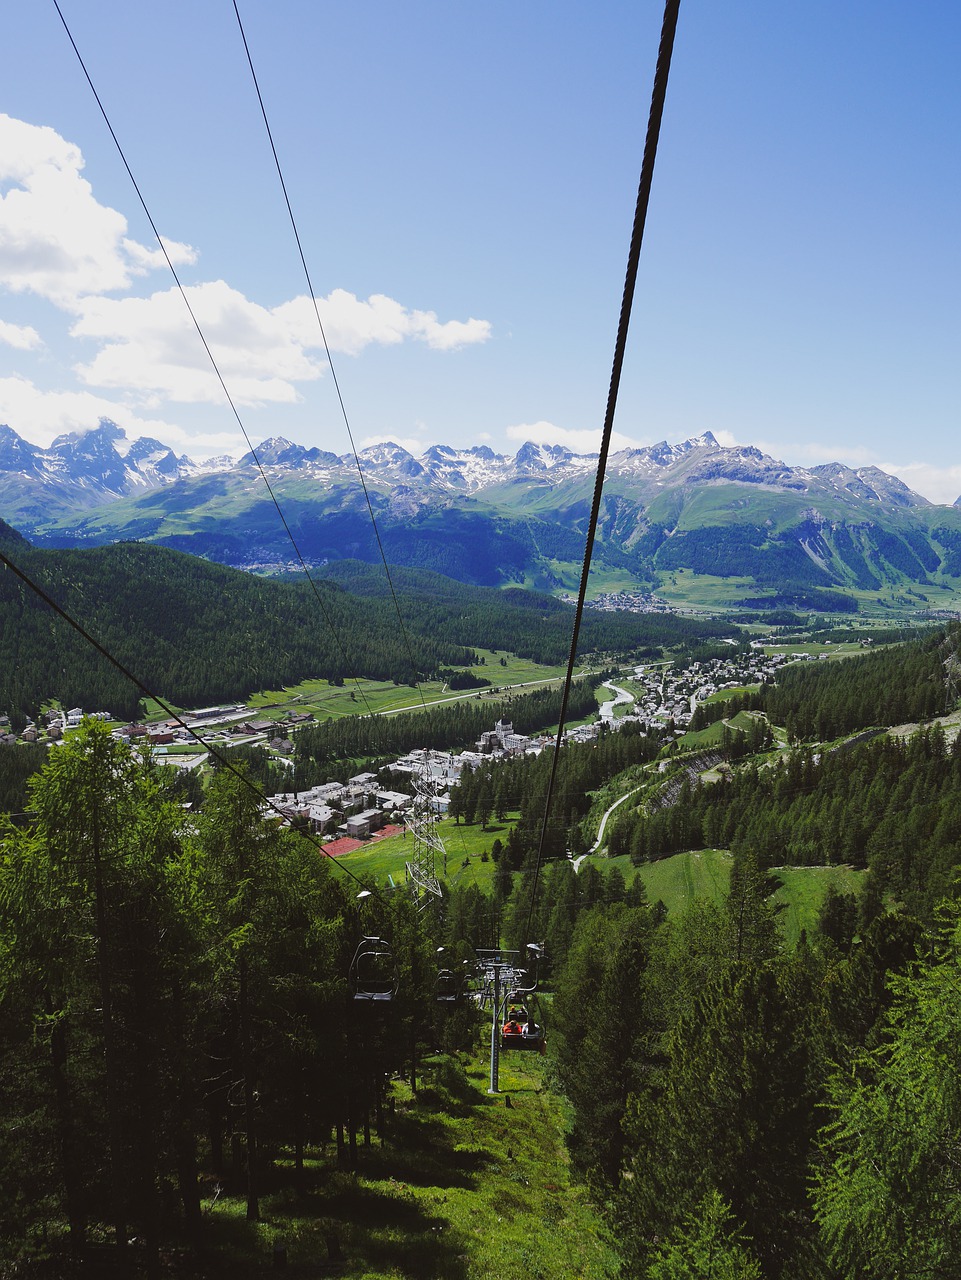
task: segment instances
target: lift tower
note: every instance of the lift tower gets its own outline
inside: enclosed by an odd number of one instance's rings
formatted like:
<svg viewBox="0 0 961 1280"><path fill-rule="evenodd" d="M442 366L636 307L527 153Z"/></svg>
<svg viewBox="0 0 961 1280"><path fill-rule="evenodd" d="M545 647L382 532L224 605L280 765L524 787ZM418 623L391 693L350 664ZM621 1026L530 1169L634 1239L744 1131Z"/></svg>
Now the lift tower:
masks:
<svg viewBox="0 0 961 1280"><path fill-rule="evenodd" d="M416 778L414 785L415 791L412 811L407 824L413 836L414 846L412 858L406 864L407 878L418 906L423 907L435 897L440 897L441 890L435 869L438 855L446 866L446 853L444 845L436 831L437 814L435 782L428 776Z"/></svg>

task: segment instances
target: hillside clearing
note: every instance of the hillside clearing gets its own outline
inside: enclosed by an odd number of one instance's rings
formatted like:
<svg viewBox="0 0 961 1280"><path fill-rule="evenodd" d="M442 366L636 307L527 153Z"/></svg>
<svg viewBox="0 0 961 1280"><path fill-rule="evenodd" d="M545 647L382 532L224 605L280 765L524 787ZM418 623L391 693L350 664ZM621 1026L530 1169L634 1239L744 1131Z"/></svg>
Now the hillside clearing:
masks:
<svg viewBox="0 0 961 1280"><path fill-rule="evenodd" d="M391 1087L395 1111L383 1140L375 1135L367 1147L358 1134L357 1172L336 1169L333 1152L314 1153L299 1193L281 1161L274 1191L264 1198L262 1223L245 1223L241 1198L221 1198L208 1211L231 1261L224 1273L244 1278L265 1272L276 1242L285 1244L292 1273L304 1276L336 1275L354 1280L556 1280L576 1277L599 1280L616 1275L616 1258L583 1186L571 1182L563 1135L565 1124L560 1100L545 1088L545 1060L533 1055L505 1055L500 1062L500 1095L487 1094L487 1064L482 1052L470 1058L436 1057L427 1066L427 1081L413 1096L407 1084L396 1080Z"/></svg>

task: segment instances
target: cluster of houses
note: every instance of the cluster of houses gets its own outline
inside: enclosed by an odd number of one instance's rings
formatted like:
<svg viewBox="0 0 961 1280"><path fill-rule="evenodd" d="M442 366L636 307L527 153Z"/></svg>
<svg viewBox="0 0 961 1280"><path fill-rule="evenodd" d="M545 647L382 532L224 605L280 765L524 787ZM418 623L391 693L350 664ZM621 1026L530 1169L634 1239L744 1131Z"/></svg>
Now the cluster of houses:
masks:
<svg viewBox="0 0 961 1280"><path fill-rule="evenodd" d="M331 782L295 793L282 793L268 798L269 809L275 812L280 811L289 821L306 823L315 834L332 838L344 837L365 839L389 823L403 822L413 809L418 789L429 798L430 804L439 815L446 813L450 802L450 788L457 784L465 767L477 767L493 756L503 757L541 751L548 740L514 733L512 722L502 720L480 737L475 750L456 753L424 748L415 749L389 764L384 771L399 779L398 785L407 785L407 790L385 790L374 773L360 773L344 783Z"/></svg>
<svg viewBox="0 0 961 1280"><path fill-rule="evenodd" d="M390 821L393 816L400 816L410 805L411 799L407 794L381 789L376 773L361 773L351 778L345 783L331 782L295 793L283 793L268 797L268 808L274 812L280 811L292 823L305 823L313 833L325 836L346 836L357 839L365 839Z"/></svg>
<svg viewBox="0 0 961 1280"><path fill-rule="evenodd" d="M654 728L671 720L680 733L690 721L698 702L703 702L717 692L761 683L773 679L776 672L788 662L802 660L815 660L815 655L805 654L765 653L760 643L755 643L747 653L739 650L728 658L696 661L681 672L675 672L671 663L635 667L633 681L642 686L643 692L636 698L635 711L616 723L636 721L645 729Z"/></svg>
<svg viewBox="0 0 961 1280"><path fill-rule="evenodd" d="M250 719L248 709L242 705L205 708L189 712L183 724L173 719L149 724L132 723L114 730L114 735L130 743L144 743L153 748L161 748L178 743L196 742L194 733L220 732L227 739L263 742L280 755L293 755L294 745L288 732L291 728L315 722L314 714L307 712L289 712L279 721Z"/></svg>
<svg viewBox="0 0 961 1280"><path fill-rule="evenodd" d="M601 611L613 612L662 613L675 613L679 611L663 599L654 594L637 591L621 591L613 593L600 593L592 599L585 602L585 608ZM576 604L576 597L562 594L561 598L564 602L572 605Z"/></svg>
<svg viewBox="0 0 961 1280"><path fill-rule="evenodd" d="M78 728L84 718L111 720L112 716L106 711L85 712L80 708L74 708L67 713L55 708L45 712L36 720L28 719L20 734L16 735L12 732L10 717L5 714L0 714L0 743L7 745L18 742L51 744L61 740L68 729Z"/></svg>
<svg viewBox="0 0 961 1280"><path fill-rule="evenodd" d="M438 814L447 812L451 788L458 782L465 767L476 768L491 758L536 753L553 745L553 739L515 733L512 722L501 720L482 734L473 749L455 753L423 748L412 750L387 766L398 790L386 789L374 773L360 773L344 783L331 782L296 793L283 793L269 798L270 807L324 837L365 839L389 823L402 821L413 808L415 792L427 793ZM785 662L812 657L807 654L767 654L756 641L749 651L737 650L728 658L697 662L677 673L670 663L637 666L630 681L633 692L611 685L618 703L631 702L631 711L615 719L609 704L607 716L566 731L566 739L580 743L596 739L604 722L613 730L635 722L645 731L662 731L669 720L681 734L699 703L718 691L768 681ZM218 732L226 739L265 742L279 755L290 755L295 747L288 732L315 719L310 712L289 712L281 721L253 720L245 706L209 707L190 713L186 723L195 731ZM116 736L132 743L143 743L162 752L168 745L193 740L189 732L174 720L150 725L130 724L113 730ZM86 715L79 707L68 712L50 711L19 734L22 741L57 741ZM15 742L8 717L0 715L0 742ZM108 712L93 712L94 718L111 719Z"/></svg>

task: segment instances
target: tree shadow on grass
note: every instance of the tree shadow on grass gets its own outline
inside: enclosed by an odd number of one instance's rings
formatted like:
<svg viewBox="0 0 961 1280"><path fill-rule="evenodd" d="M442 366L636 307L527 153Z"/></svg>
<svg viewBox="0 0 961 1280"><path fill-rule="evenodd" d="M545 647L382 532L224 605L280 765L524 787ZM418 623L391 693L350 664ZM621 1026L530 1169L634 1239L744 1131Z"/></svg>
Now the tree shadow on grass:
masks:
<svg viewBox="0 0 961 1280"><path fill-rule="evenodd" d="M278 1232L290 1241L290 1265L315 1266L319 1258L350 1273L362 1270L426 1280L442 1277L459 1280L466 1275L466 1244L445 1218L427 1211L404 1182L396 1180L390 1191L375 1188L344 1174L337 1174L326 1191L289 1203L275 1203L272 1221Z"/></svg>
<svg viewBox="0 0 961 1280"><path fill-rule="evenodd" d="M452 1147L442 1126L437 1126L442 1135L442 1141L433 1145L420 1134L420 1141L408 1142L405 1134L395 1132L391 1146L372 1148L359 1153L358 1169L366 1177L376 1180L391 1179L417 1186L435 1186L442 1189L454 1188L473 1189L477 1172L493 1158L493 1153L484 1149Z"/></svg>

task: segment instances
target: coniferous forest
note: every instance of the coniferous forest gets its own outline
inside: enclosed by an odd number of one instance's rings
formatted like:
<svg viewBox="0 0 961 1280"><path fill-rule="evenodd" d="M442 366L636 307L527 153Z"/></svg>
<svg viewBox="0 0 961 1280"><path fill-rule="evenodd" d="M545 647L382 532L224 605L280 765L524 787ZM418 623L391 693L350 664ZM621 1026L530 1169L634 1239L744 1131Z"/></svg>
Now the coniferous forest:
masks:
<svg viewBox="0 0 961 1280"><path fill-rule="evenodd" d="M396 607L368 573L343 571L347 588L334 578L308 582L265 579L157 546L130 543L79 551L34 550L4 525L0 537L13 562L149 689L183 708L245 698L255 689L296 683L305 678L345 679L363 677L413 684L450 666L471 664L474 645L499 648L509 636L513 652L537 662L553 665L566 661L573 610L550 597L525 591L475 588L411 570L398 572ZM106 709L119 717L136 719L141 692L7 568L0 576L0 707L19 724L46 700ZM596 613L584 618L581 653L632 649L641 646L685 646L739 634L731 623L664 616Z"/></svg>
<svg viewBox="0 0 961 1280"><path fill-rule="evenodd" d="M216 1263L210 1197L233 1196L253 1223L279 1188L315 1178L319 1154L351 1177L391 1135L396 1081L424 1090L425 1106L453 1107L458 1052L477 1052L477 1020L469 1001L443 1014L435 998L438 946L465 960L480 946L544 943L545 1086L567 1099L569 1163L615 1243L620 1276L659 1280L709 1276L772 1280L918 1280L961 1273L961 1132L958 866L961 861L961 739L937 724L886 732L886 726L950 711L943 635L879 653L790 669L751 697L710 753L630 728L562 749L552 810L543 823L551 753L467 769L450 797L455 827L510 826L494 849L493 889L447 888L436 911L330 865L309 837L264 818L257 789L227 767L216 770L189 811L167 774L90 723L51 753L26 782L29 823L6 822L0 840L0 1241L12 1275L70 1275L71 1257L153 1276ZM649 897L633 869L676 852L730 849L730 883L721 895L669 911ZM857 894L828 889L813 925L789 946L780 923L772 873L783 866L859 868L864 880ZM350 960L365 934L390 942L392 1001L356 1003ZM296 768L323 770L354 757L361 718L305 732ZM571 861L596 834L596 796L619 794L629 797L611 816L604 848L630 859ZM438 745L474 733L470 702L430 720ZM444 1049L448 1084L424 1089L424 1062ZM556 717L547 694L517 717Z"/></svg>

